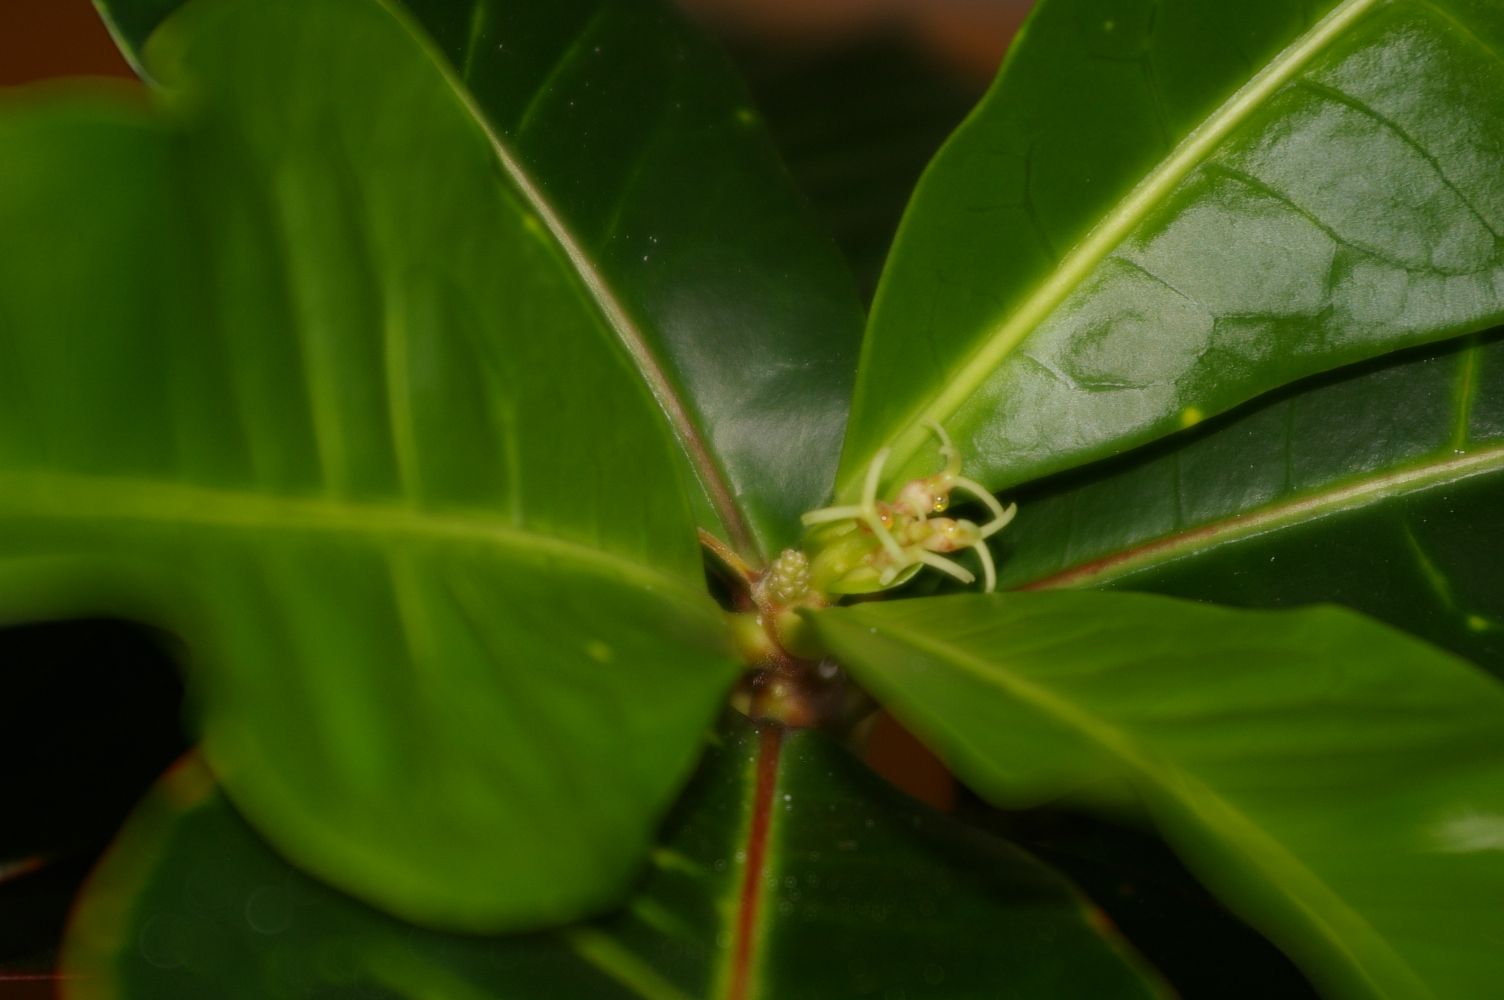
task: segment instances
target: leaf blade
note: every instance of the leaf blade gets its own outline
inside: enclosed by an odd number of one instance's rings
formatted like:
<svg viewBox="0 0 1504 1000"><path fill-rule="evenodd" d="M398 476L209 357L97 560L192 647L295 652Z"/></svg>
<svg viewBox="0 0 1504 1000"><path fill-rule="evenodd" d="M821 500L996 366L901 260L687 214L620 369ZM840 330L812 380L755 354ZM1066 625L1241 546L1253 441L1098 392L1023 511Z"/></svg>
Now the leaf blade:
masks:
<svg viewBox="0 0 1504 1000"><path fill-rule="evenodd" d="M1499 404L1504 357L1496 334L1429 349L1302 385L1136 456L1050 484L1025 498L1000 571L1004 588L1094 587L1144 590L1247 607L1277 607L1330 600L1388 622L1498 672L1501 665L1495 593L1493 508L1498 487Z"/></svg>
<svg viewBox="0 0 1504 1000"><path fill-rule="evenodd" d="M413 996L716 997L736 995L728 975L746 861L739 857L756 793L755 760L764 737L743 721L727 721L653 857L652 870L623 911L550 933L517 937L463 938L415 929L357 906L293 870L258 842L190 758L140 808L88 886L64 949L70 993L81 999L113 985L122 997L264 996L271 985L292 981L314 990L359 984ZM836 998L866 995L876 980L923 998L1023 984L1046 993L1108 991L1100 995L1155 996L1153 982L1093 924L1086 908L1054 874L1018 851L902 801L828 743L808 733L789 736L775 758L779 802L796 795L792 810L774 805L769 872L753 884L764 897L763 946L754 955L748 998L812 994ZM991 926L1055 932L1042 948L1032 934L998 935L967 920L987 916ZM359 942L341 966L328 961L330 942ZM971 870L945 857L950 851L987 863ZM914 939L927 920L949 933ZM283 958L276 964L263 961L269 944ZM921 914L922 895L912 887L927 886L929 907ZM865 933L853 941L853 920Z"/></svg>
<svg viewBox="0 0 1504 1000"><path fill-rule="evenodd" d="M909 211L874 312L839 483L850 495L868 460L885 442L894 444L895 475L924 471L925 419L944 422L976 462L977 478L995 490L1150 441L1298 377L1404 346L1475 330L1497 321L1499 194L1487 157L1423 121L1428 100L1471 122L1477 136L1499 132L1499 64L1458 28L1449 5L1347 2L1321 6L1327 16L1299 29L1295 5L1265 4L1257 10L1152 10L1149 4L1125 4L1109 13L1059 0L1042 6L992 92L932 165ZM1469 7L1469 22L1486 38L1504 30L1494 14ZM1101 129L1103 149L1069 135L1081 122ZM1041 179L1029 164L1052 147L1052 175ZM1070 80L1072 72L1131 95L1093 90ZM1154 75L1174 72L1199 88L1179 90ZM1254 41L1254 56L1230 43L1233 27ZM1148 133L1156 116L1165 128L1161 156ZM1224 89L1232 94L1213 111L1192 110ZM1448 255L1470 241L1476 253L1466 265ZM1454 64L1478 68L1475 85L1454 74ZM1408 305L1391 303L1410 283L1418 294ZM1430 191L1413 203L1405 190ZM1051 217L1063 231L1045 236Z"/></svg>
<svg viewBox="0 0 1504 1000"><path fill-rule="evenodd" d="M504 164L584 276L674 426L711 509L701 525L725 536L749 558L789 545L798 533L797 517L827 495L846 412L862 313L851 276L791 185L743 88L725 61L664 3L623 5L593 0L530 6L444 0L393 0L444 64L457 89L492 136ZM137 51L180 0L99 0L128 52Z"/></svg>
<svg viewBox="0 0 1504 1000"><path fill-rule="evenodd" d="M383 6L363 0L196 5L159 34L153 65L177 83L170 115L103 128L83 109L5 115L3 272L0 276L0 367L21 389L0 402L0 475L7 483L0 551L6 577L46 586L6 593L5 616L120 612L174 626L196 654L190 676L204 705L207 754L229 787L282 849L347 889L413 918L478 930L556 922L608 904L627 886L661 816L692 768L701 731L736 674L703 573L669 427L561 251L517 191L498 181L494 150L430 56ZM33 254L63 218L75 226L56 252ZM527 861L495 851L497 841L531 845ZM576 816L586 821L549 837L541 832Z"/></svg>
<svg viewBox="0 0 1504 1000"><path fill-rule="evenodd" d="M1504 694L1484 674L1408 638L1331 608L1272 614L1234 612L1140 595L1065 593L975 595L863 606L810 616L844 663L941 750L967 780L995 801L1020 805L1108 778L1128 778L1144 797L1165 833L1204 879L1338 996L1487 996L1494 976L1487 899L1504 879L1504 868L1478 843L1458 840L1459 830L1497 805L1496 776L1504 764L1493 739L1504 712ZM1443 901L1460 915L1439 930L1435 913Z"/></svg>

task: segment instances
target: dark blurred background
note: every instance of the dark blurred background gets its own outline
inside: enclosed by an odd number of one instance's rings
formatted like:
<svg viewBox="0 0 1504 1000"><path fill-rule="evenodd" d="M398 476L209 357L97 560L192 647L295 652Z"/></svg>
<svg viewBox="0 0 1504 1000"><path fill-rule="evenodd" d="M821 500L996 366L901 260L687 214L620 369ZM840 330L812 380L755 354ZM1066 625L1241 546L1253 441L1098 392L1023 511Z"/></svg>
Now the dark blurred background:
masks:
<svg viewBox="0 0 1504 1000"><path fill-rule="evenodd" d="M865 36L888 33L905 35L960 71L989 77L1033 0L683 0L683 5L722 34L786 44L840 46ZM129 75L88 0L6 0L0 7L0 85L71 75Z"/></svg>

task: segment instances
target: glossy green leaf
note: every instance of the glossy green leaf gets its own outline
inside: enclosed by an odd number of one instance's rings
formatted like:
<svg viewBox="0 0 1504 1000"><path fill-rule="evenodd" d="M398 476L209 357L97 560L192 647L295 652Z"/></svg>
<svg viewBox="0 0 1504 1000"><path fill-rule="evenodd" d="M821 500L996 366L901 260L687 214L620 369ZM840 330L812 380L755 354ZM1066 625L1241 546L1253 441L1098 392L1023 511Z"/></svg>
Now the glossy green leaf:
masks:
<svg viewBox="0 0 1504 1000"><path fill-rule="evenodd" d="M1497 995L1504 891L1504 688L1469 664L1346 611L1328 607L1279 613L1234 611L1144 595L1057 592L1040 594L972 595L863 605L814 614L810 619L844 664L986 796L1001 804L1029 804L1109 780L1130 782L1176 848L1209 886L1282 947L1334 996L1463 1000Z"/></svg>
<svg viewBox="0 0 1504 1000"><path fill-rule="evenodd" d="M1282 0L1243 4L1180 0L1044 0L989 95L931 165L910 206L878 294L862 362L837 492L851 495L879 447L894 444L892 475L927 473L936 459L925 420L942 421L961 445L975 477L996 490L1156 439L1300 377L1412 345L1486 327L1504 319L1504 9L1490 0Z"/></svg>
<svg viewBox="0 0 1504 1000"><path fill-rule="evenodd" d="M410 11L491 129L503 161L599 297L605 312L676 427L684 453L703 484L714 513L706 523L748 554L777 551L798 533L798 514L819 504L830 489L848 404L863 313L851 277L829 238L819 231L772 149L744 88L721 55L665 2L593 0L506 3L499 0L391 0L390 7ZM128 53L136 51L179 0L97 0Z"/></svg>
<svg viewBox="0 0 1504 1000"><path fill-rule="evenodd" d="M871 300L905 206L924 168L982 94L985 83L944 64L931 52L921 50L920 39L879 33L792 52L788 44L766 39L740 39L732 53L787 167L845 253L865 299Z"/></svg>
<svg viewBox="0 0 1504 1000"><path fill-rule="evenodd" d="M1245 606L1272 607L1332 600L1395 624L1504 675L1504 583L1497 554L1504 549L1504 525L1499 517L1504 487L1504 342L1497 334L1477 341L1457 342L1321 378L1143 453L1081 473L1023 498L1018 519L999 548L1002 586L1032 589L1064 586L1148 590Z"/></svg>
<svg viewBox="0 0 1504 1000"><path fill-rule="evenodd" d="M590 283L507 172L446 71L400 16L373 0L225 0L190 9L157 35L153 67L170 85L171 113L159 117L89 105L36 106L0 116L0 616L11 618L102 612L132 615L172 628L187 642L209 760L237 801L283 851L324 878L411 918L479 930L556 921L619 899L696 757L699 735L735 673L708 597L671 433Z"/></svg>
<svg viewBox="0 0 1504 1000"><path fill-rule="evenodd" d="M761 733L743 721L727 723L654 853L652 872L620 913L551 933L494 938L452 936L414 928L360 906L290 868L256 839L191 760L169 776L133 819L87 888L67 945L68 1000L168 1000L212 996L226 1000L335 995L432 998L745 998L841 1000L900 991L907 997L1152 997L1155 990L1126 954L1102 936L1099 920L1056 875L1019 851L902 799L829 742L812 734Z"/></svg>

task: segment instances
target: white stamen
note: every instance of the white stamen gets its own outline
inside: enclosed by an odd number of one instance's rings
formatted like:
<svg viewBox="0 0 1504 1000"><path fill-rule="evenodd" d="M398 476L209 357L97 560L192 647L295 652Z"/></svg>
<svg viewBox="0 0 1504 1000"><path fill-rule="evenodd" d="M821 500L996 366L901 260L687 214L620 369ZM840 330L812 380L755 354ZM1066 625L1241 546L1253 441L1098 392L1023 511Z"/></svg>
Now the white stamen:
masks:
<svg viewBox="0 0 1504 1000"><path fill-rule="evenodd" d="M876 492L891 448L885 447L877 452L869 466L865 481L859 515L878 538L892 561L900 565L909 565L902 549L883 523L876 509Z"/></svg>
<svg viewBox="0 0 1504 1000"><path fill-rule="evenodd" d="M1000 502L980 484L968 478L957 476L954 481L955 487L973 495L989 509L994 519L982 528L983 538L989 537L1007 525L1016 513L1016 504L1007 509L1003 508Z"/></svg>
<svg viewBox="0 0 1504 1000"><path fill-rule="evenodd" d="M1009 505L999 516L985 526L982 531L982 538L987 538L1006 527L1014 520L1018 511L1017 503Z"/></svg>
<svg viewBox="0 0 1504 1000"><path fill-rule="evenodd" d="M882 522L881 517L874 511L869 513L864 512L863 517L869 527L879 539L891 560L900 566L906 566L911 562L906 557L903 549Z"/></svg>
<svg viewBox="0 0 1504 1000"><path fill-rule="evenodd" d="M918 560L955 578L964 584L972 584L975 580L975 576L963 567L951 560L926 550L921 550L915 554Z"/></svg>
<svg viewBox="0 0 1504 1000"><path fill-rule="evenodd" d="M932 420L925 420L926 424L937 436L940 440L939 454L946 464L946 471L953 476L959 471L961 463L959 453L942 425Z"/></svg>
<svg viewBox="0 0 1504 1000"><path fill-rule="evenodd" d="M860 518L864 512L863 508L855 505L849 505L824 508L808 512L801 516L801 522L806 526L843 520Z"/></svg>
<svg viewBox="0 0 1504 1000"><path fill-rule="evenodd" d="M984 592L989 593L994 592L996 581L995 567L989 550L985 540L979 540L972 547L977 553L984 571Z"/></svg>

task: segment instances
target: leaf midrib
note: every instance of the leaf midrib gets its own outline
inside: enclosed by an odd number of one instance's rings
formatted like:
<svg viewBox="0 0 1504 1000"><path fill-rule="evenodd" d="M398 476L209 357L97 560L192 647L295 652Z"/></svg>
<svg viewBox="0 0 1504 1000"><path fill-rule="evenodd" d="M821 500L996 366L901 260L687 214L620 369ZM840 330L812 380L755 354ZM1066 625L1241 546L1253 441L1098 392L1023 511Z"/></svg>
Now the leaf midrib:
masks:
<svg viewBox="0 0 1504 1000"><path fill-rule="evenodd" d="M928 404L922 400L901 424L891 446L890 468L902 468L930 436L929 423L943 423L963 406L1020 342L1036 330L1176 185L1257 107L1301 70L1319 51L1382 0L1343 0L1324 18L1279 53L1273 60L1202 122L1124 198L1116 204L1080 244L1066 256L1047 279L966 358ZM848 467L836 493L849 495L866 465Z"/></svg>
<svg viewBox="0 0 1504 1000"><path fill-rule="evenodd" d="M1255 508L1102 554L1084 563L1010 586L1023 591L1099 585L1217 546L1272 532L1289 526L1366 507L1372 503L1504 470L1504 444L1459 456L1391 468L1380 475L1349 479L1334 486L1301 494L1261 508Z"/></svg>
<svg viewBox="0 0 1504 1000"><path fill-rule="evenodd" d="M616 577L690 604L703 605L707 597L675 577L611 551L555 535L525 530L480 511L434 509L396 503L346 500L328 496L302 496L191 485L164 479L42 472L0 474L0 517L53 521L120 522L202 527L228 531L254 531L343 536L367 536L377 544L398 537L439 542L460 542L559 559L604 575Z"/></svg>
<svg viewBox="0 0 1504 1000"><path fill-rule="evenodd" d="M746 802L745 823L738 838L743 867L728 914L731 925L729 946L720 950L711 982L715 985L715 995L726 1000L748 1000L762 995L759 972L764 959L763 946L770 917L766 898L772 833L777 817L773 802L782 772L783 731L765 721L757 725L756 749L751 761L750 787Z"/></svg>
<svg viewBox="0 0 1504 1000"><path fill-rule="evenodd" d="M1136 740L1106 719L1021 676L950 643L880 620L876 626L885 635L920 652L949 662L985 684L996 687L1072 731L1124 763L1159 794L1222 835L1220 839L1266 876L1266 884L1302 914L1334 952L1341 955L1353 975L1369 986L1377 997L1393 995L1372 979L1366 966L1354 958L1354 950L1346 943L1355 935L1365 941L1365 951L1406 982L1409 995L1434 999L1435 995L1407 962L1364 917L1261 826L1194 775L1138 746ZM1351 932L1346 938L1334 929L1340 925ZM1304 889L1304 895L1290 888L1297 885Z"/></svg>
<svg viewBox="0 0 1504 1000"><path fill-rule="evenodd" d="M426 31L391 0L376 0L380 7L403 29L433 64L471 119L482 131L503 169L538 216L568 260L602 318L628 353L669 422L734 547L745 555L764 555L736 498L737 494L717 462L712 449L643 332L631 318L602 273L563 218L498 133L448 59L439 51Z"/></svg>
<svg viewBox="0 0 1504 1000"><path fill-rule="evenodd" d="M373 0L399 26L438 71L460 105L484 135L502 167L550 233L603 320L625 350L669 422L716 515L733 546L744 556L758 559L766 555L737 499L737 494L683 398L641 330L627 312L584 247L491 124L489 117L474 99L459 73L407 10L391 0ZM94 5L118 48L142 81L155 82L141 59L139 49L125 34L105 0L94 0ZM475 14L479 14L483 5L477 0Z"/></svg>

